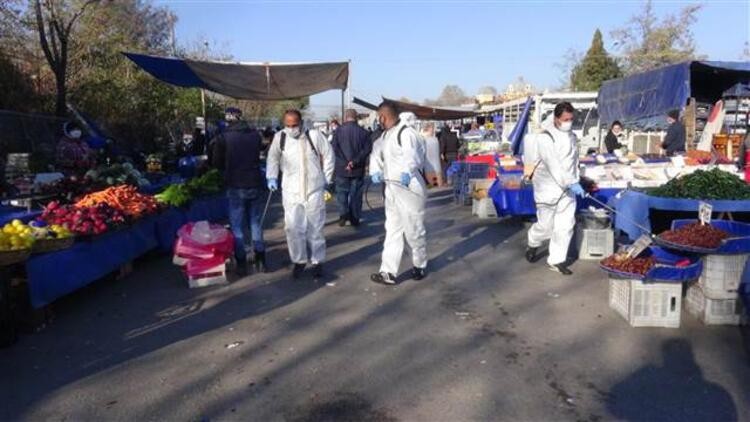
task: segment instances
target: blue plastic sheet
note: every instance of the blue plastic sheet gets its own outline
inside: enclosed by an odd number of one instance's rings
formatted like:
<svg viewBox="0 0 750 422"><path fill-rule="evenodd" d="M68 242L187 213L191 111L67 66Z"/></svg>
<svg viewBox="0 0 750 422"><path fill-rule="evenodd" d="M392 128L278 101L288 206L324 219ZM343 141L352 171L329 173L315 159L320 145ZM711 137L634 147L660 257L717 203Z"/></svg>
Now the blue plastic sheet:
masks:
<svg viewBox="0 0 750 422"><path fill-rule="evenodd" d="M502 183L497 179L488 191L488 196L492 199L499 216L532 216L536 214L536 209L532 187L523 187L519 189L504 189ZM606 205L621 189L602 189L592 195L594 198ZM584 209L589 207L602 208L598 203L587 198L578 198L577 209Z"/></svg>
<svg viewBox="0 0 750 422"><path fill-rule="evenodd" d="M723 92L739 82L747 81L750 76L750 62L691 61L667 66L627 77L604 82L599 92L597 102L601 123L608 126L615 120L619 120L629 127L651 130L662 129L667 125L665 116L668 111L683 108L691 96L699 101L713 103L721 97Z"/></svg>
<svg viewBox="0 0 750 422"><path fill-rule="evenodd" d="M657 264L644 275L626 273L608 268L600 265L601 269L612 276L624 278L642 280L645 282L672 282L677 283L688 282L699 278L703 270L703 265L702 261L698 256L678 254L667 250L657 246L651 246L641 253L641 257L653 256L656 260ZM691 261L688 265L680 267L676 266L679 262L687 260Z"/></svg>
<svg viewBox="0 0 750 422"><path fill-rule="evenodd" d="M36 308L42 307L65 295L89 284L115 271L122 265L144 254L157 246L156 231L155 227L158 220L154 217L148 217L128 228L104 234L89 241L77 241L71 248L47 254L32 256L26 264L32 306Z"/></svg>
<svg viewBox="0 0 750 422"><path fill-rule="evenodd" d="M2 206L0 209L0 227L10 222L15 219L18 219L26 223L36 218L41 215L42 211L32 211L30 212L23 208L7 206Z"/></svg>

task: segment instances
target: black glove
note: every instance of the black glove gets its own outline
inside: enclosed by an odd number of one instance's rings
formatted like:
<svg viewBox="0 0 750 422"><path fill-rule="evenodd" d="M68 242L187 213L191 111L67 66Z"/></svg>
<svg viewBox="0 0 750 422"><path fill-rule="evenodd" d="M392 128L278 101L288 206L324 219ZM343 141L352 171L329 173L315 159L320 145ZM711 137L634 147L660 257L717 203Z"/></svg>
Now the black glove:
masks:
<svg viewBox="0 0 750 422"><path fill-rule="evenodd" d="M328 183L326 187L326 191L333 195L335 192L335 184L333 183Z"/></svg>

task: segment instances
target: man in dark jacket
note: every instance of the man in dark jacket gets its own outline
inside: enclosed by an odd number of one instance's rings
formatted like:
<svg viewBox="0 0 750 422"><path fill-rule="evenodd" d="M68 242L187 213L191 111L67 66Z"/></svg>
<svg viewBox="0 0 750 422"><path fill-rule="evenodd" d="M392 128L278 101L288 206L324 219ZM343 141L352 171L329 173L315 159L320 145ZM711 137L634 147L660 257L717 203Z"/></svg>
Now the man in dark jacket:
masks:
<svg viewBox="0 0 750 422"><path fill-rule="evenodd" d="M345 226L347 219L355 227L359 225L362 207L362 193L364 169L372 148L372 144L368 132L357 124L357 112L351 108L345 111L345 122L334 132L332 145L336 159L335 165L336 189L336 195L339 211L339 226Z"/></svg>
<svg viewBox="0 0 750 422"><path fill-rule="evenodd" d="M449 125L446 124L441 131L439 136L440 154L442 165L442 169L445 178L445 173L453 161L457 159L459 147L459 138Z"/></svg>
<svg viewBox="0 0 750 422"><path fill-rule="evenodd" d="M685 152L686 134L685 126L679 122L679 110L673 110L667 113L667 121L669 125L667 132L661 146L664 149L667 156L673 156L677 153L681 152Z"/></svg>
<svg viewBox="0 0 750 422"><path fill-rule="evenodd" d="M262 150L262 138L259 132L240 120L241 110L231 107L226 110L226 118L228 125L214 141L215 148L212 165L223 171L229 200L229 216L230 224L235 241L235 257L237 261L237 273L244 276L247 272L247 263L246 246L251 242L245 237L249 229L255 254L255 267L258 272L266 272L265 247L260 221L264 196L264 181L260 166L260 154Z"/></svg>

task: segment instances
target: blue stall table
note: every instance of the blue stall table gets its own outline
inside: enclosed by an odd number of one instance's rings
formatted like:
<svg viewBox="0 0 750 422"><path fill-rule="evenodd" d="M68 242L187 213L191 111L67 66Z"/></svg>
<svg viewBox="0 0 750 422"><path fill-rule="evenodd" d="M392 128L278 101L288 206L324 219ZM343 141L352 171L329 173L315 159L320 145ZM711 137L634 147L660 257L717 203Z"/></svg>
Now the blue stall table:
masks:
<svg viewBox="0 0 750 422"><path fill-rule="evenodd" d="M651 223L649 217L649 210L653 209L665 211L677 211L698 212L700 202L706 202L712 205L714 212L750 212L750 200L709 200L703 201L688 199L667 198L650 196L642 192L627 190L618 197L614 198L612 203L619 214L615 216L615 228L622 230L633 240L639 237L645 231L638 227L639 225L651 232Z"/></svg>
<svg viewBox="0 0 750 422"><path fill-rule="evenodd" d="M26 264L32 306L36 308L42 307L65 295L85 286L119 269L121 266L155 248L158 244L156 236L156 216L147 217L128 228L103 234L91 240L76 242L71 248L47 254L32 256Z"/></svg>
<svg viewBox="0 0 750 422"><path fill-rule="evenodd" d="M536 208L533 195L533 188L529 186L518 189L504 189L501 182L496 180L491 187L488 194L492 199L499 216L532 216L536 215ZM615 188L610 189L602 189L591 195L600 202L607 204L621 189ZM579 210L591 206L599 208L602 207L594 201L587 198L579 198L577 206Z"/></svg>
<svg viewBox="0 0 750 422"><path fill-rule="evenodd" d="M5 206L0 206L0 227L10 222L15 219L18 219L26 223L36 218L41 215L42 211L33 211L29 212L26 208L21 207Z"/></svg>

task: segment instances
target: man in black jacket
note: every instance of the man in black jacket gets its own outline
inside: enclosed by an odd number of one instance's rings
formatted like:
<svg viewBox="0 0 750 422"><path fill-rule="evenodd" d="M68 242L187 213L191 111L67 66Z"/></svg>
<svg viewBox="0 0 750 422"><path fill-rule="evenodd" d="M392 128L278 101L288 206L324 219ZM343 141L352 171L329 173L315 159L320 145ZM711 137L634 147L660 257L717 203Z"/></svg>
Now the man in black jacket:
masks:
<svg viewBox="0 0 750 422"><path fill-rule="evenodd" d="M445 177L446 170L450 167L451 163L457 159L460 143L458 137L449 125L446 124L441 131L439 137L440 153L442 168Z"/></svg>
<svg viewBox="0 0 750 422"><path fill-rule="evenodd" d="M673 156L677 153L681 152L685 152L686 134L686 130L683 124L679 122L679 110L670 110L667 115L667 121L669 125L667 132L661 146L664 149L667 156Z"/></svg>
<svg viewBox="0 0 750 422"><path fill-rule="evenodd" d="M251 242L245 237L249 229L255 254L255 267L258 272L266 272L265 247L260 221L262 210L262 203L265 196L263 186L264 179L260 167L260 154L262 150L262 138L259 132L240 119L241 110L231 107L226 110L226 118L228 125L214 141L215 148L212 165L223 171L229 200L229 216L230 224L235 241L235 257L237 261L237 273L244 276L247 272L247 263L246 246Z"/></svg>
<svg viewBox="0 0 750 422"><path fill-rule="evenodd" d="M356 111L352 109L345 110L344 123L334 133L332 143L335 156L336 197L339 210L339 226L345 226L347 219L355 227L359 225L362 207L362 193L364 169L372 148L369 133L358 125Z"/></svg>

